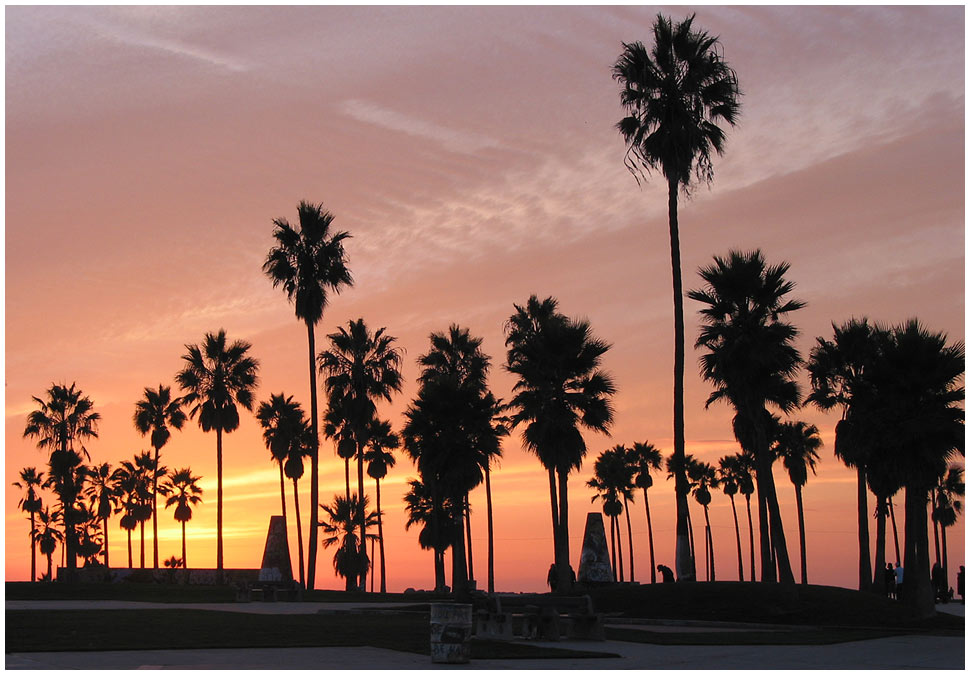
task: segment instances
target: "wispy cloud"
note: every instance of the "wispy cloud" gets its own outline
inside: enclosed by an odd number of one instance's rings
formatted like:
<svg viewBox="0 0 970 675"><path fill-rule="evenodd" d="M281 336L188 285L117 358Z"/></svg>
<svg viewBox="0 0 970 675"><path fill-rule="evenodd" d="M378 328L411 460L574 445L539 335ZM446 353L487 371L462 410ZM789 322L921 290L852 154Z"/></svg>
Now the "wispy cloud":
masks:
<svg viewBox="0 0 970 675"><path fill-rule="evenodd" d="M488 148L496 148L501 146L500 142L487 136L473 132L461 131L435 124L426 120L415 118L365 101L351 99L343 102L339 108L341 112L357 120L390 130L399 132L433 141L452 151L472 154Z"/></svg>

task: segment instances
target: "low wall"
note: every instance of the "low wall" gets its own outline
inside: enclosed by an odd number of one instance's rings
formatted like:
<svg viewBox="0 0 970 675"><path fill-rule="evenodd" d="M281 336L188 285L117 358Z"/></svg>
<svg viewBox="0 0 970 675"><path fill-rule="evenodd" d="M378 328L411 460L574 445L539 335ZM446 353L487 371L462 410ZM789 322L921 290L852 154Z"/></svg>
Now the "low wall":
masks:
<svg viewBox="0 0 970 675"><path fill-rule="evenodd" d="M76 570L77 578L79 582L102 582L161 583L169 583L199 585L218 585L218 571L213 568L201 568L177 569L161 568L157 570L136 568L108 568L100 567L84 567ZM227 569L223 570L227 583L248 582L257 582L260 569ZM61 582L67 578L67 568L57 567L56 579Z"/></svg>

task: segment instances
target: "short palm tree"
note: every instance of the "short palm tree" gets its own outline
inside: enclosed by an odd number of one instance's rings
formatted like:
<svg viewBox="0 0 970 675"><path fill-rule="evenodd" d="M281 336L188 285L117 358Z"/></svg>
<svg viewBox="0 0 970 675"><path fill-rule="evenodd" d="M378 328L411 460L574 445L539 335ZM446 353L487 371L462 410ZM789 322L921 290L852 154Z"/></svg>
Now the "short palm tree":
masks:
<svg viewBox="0 0 970 675"><path fill-rule="evenodd" d="M311 503L307 582L309 590L314 588L317 552L319 449L314 327L320 320L332 294L338 294L344 287L351 286L353 282L347 263L344 244L350 237L349 233L332 229L333 215L323 209L323 205L302 201L298 204L299 231L283 218L273 219L275 245L269 252L262 271L272 280L274 287L282 286L290 301L294 303L296 316L306 324L308 337L311 441Z"/></svg>
<svg viewBox="0 0 970 675"><path fill-rule="evenodd" d="M133 418L134 425L141 435L151 434L150 438L154 453L154 466L159 466L161 448L166 445L171 436L170 427L178 430L182 428L187 418L181 407L182 403L181 399L172 397L170 388L160 384L157 389L144 388L144 398L136 403ZM157 516L157 495L158 481L162 476L153 472L152 480L153 569L157 570L159 566Z"/></svg>
<svg viewBox="0 0 970 675"><path fill-rule="evenodd" d="M402 360L401 350L394 345L396 338L387 334L383 326L372 334L361 318L349 322L347 327L339 327L337 331L328 335L331 347L318 355L319 370L326 375L325 388L331 401L336 403L348 425L354 441L357 461L357 495L364 495L364 463L363 454L370 422L376 414L376 401L382 399L389 402L393 394L401 390L403 382L400 369ZM360 545L367 543L365 509L358 509L353 512L359 516ZM358 588L366 591L366 575L369 567L363 566Z"/></svg>
<svg viewBox="0 0 970 675"><path fill-rule="evenodd" d="M641 42L623 43L623 52L612 67L612 76L621 84L620 101L627 114L616 126L627 144L626 165L639 180L644 171L660 171L667 184L674 308L674 379L673 404L674 454L682 460L685 452L684 409L684 316L678 214L678 196L681 189L687 196L696 181L711 183L713 179L713 156L722 154L725 143L723 124L735 125L739 114L741 94L735 73L722 58L719 39L693 27L693 15L677 24L659 13L653 25L654 45L649 51ZM677 519L676 568L678 579L694 578L694 563L689 557L685 476L679 475L676 479Z"/></svg>
<svg viewBox="0 0 970 675"><path fill-rule="evenodd" d="M950 465L945 473L940 477L935 491L932 518L934 525L934 533L939 525L942 548L942 558L940 562L945 580L947 576L948 561L947 556L946 529L954 525L958 516L962 511L962 502L956 498L964 496L965 492L964 472L963 468L957 465Z"/></svg>
<svg viewBox="0 0 970 675"><path fill-rule="evenodd" d="M704 508L705 522L705 553L706 580L711 581L716 581L715 568L715 559L712 532L709 517L709 507L712 497L711 490L719 486L718 479L714 467L708 463L698 461L688 469L691 473L690 480L694 484L693 495L696 501Z"/></svg>
<svg viewBox="0 0 970 675"><path fill-rule="evenodd" d="M886 339L886 330L879 326L871 324L864 318L847 321L840 326L833 324L834 338L830 341L818 336L807 365L813 390L806 400L822 410L830 410L837 407L841 410L841 418L836 427L835 455L848 466L857 470L857 504L859 567L859 590L868 590L872 588L873 571L870 565L866 478L871 435L862 431L862 427L871 422L862 418L861 413L854 404L857 396L862 394L869 385L867 381L868 372L878 359L881 348Z"/></svg>
<svg viewBox="0 0 970 675"><path fill-rule="evenodd" d="M104 555L105 567L110 568L109 552L109 538L108 521L114 509L118 504L118 495L111 467L107 462L102 464L90 467L88 471L88 483L85 489L85 496L88 497L90 510L94 518L101 522L104 541Z"/></svg>
<svg viewBox="0 0 970 675"><path fill-rule="evenodd" d="M736 411L739 425L749 430L751 447L754 456L758 489L767 508L770 537L762 530L762 579L775 579L775 560L779 582L794 583L771 467L773 462L766 423L769 414L765 406L770 405L787 414L800 403L800 389L794 377L801 365L801 358L794 344L798 330L785 320L790 313L804 306L803 302L785 297L794 289L794 283L784 278L789 269L788 263L768 265L759 249L748 253L732 251L724 258L715 255L714 262L698 271L705 284L703 289L690 291L687 296L703 305L699 312L703 321L696 346L708 350L701 358L702 376L716 388L706 401L707 406L719 400L726 400Z"/></svg>
<svg viewBox="0 0 970 675"><path fill-rule="evenodd" d="M201 480L201 476L193 476L190 467L175 470L169 475L166 482L168 496L165 507L176 506L174 514L175 520L181 524L182 536L182 554L181 563L187 570L186 539L186 524L193 515L192 506L201 503L203 491L197 482Z"/></svg>
<svg viewBox="0 0 970 675"><path fill-rule="evenodd" d="M322 432L324 436L334 441L336 454L339 458L344 460L345 476L345 497L350 500L350 461L356 457L356 444L349 416L342 411L340 397L334 398L328 397L328 404L326 413L324 414Z"/></svg>
<svg viewBox="0 0 970 675"><path fill-rule="evenodd" d="M405 509L408 516L404 529L408 530L415 525L421 525L418 538L419 546L425 550L432 550L434 555L434 588L437 593L445 589L444 553L451 546L451 534L455 526L451 521L453 509L449 501L435 500L434 495L438 492L420 480L412 479L408 481L409 491L404 495Z"/></svg>
<svg viewBox="0 0 970 675"><path fill-rule="evenodd" d="M146 450L134 457L134 463L141 474L144 488L144 493L139 514L140 537L141 541L140 554L140 566L145 569L145 523L154 516L157 493L166 496L166 488L164 484L159 485L157 480L166 476L168 471L167 467L159 466L154 456Z"/></svg>
<svg viewBox="0 0 970 675"><path fill-rule="evenodd" d="M648 498L648 489L653 486L652 472L660 470L662 463L662 456L660 451L649 442L634 442L630 451L634 472L634 486L642 489L647 520L651 578L651 583L656 583L656 567L654 555L654 548L651 516Z"/></svg>
<svg viewBox="0 0 970 675"><path fill-rule="evenodd" d="M319 505L329 519L321 523L324 535L323 544L325 549L337 545L333 563L335 572L346 580L348 587L354 587L358 579L365 577L370 562L366 553L366 539L373 539L377 536L364 534L366 538L362 543L359 537L361 517L358 512L366 512L368 501L365 495L362 505L357 495L353 494L350 502L340 495L334 495L334 501L329 505ZM364 521L366 526L376 526L376 515L373 511L365 514Z"/></svg>
<svg viewBox="0 0 970 675"><path fill-rule="evenodd" d="M73 382L71 386L52 384L46 393L46 399L32 397L38 408L29 413L23 436L36 438L38 448L49 451L49 470L45 485L51 486L58 498L63 516L66 563L69 577L73 578L77 565L76 561L78 540L75 526L81 522L77 501L83 490L86 473L81 456L89 457L84 441L98 437L97 429L101 416L93 410L94 403Z"/></svg>
<svg viewBox="0 0 970 675"><path fill-rule="evenodd" d="M693 469L699 461L690 453L685 455L681 461L678 457L673 453L665 458L665 470L669 481L672 477L675 481L675 491L679 489L677 482L677 477L682 470L685 478L683 485L689 495L696 487L692 476L696 473ZM688 555L692 565L696 558L693 527L689 507L686 512L686 517L688 533Z"/></svg>
<svg viewBox="0 0 970 675"><path fill-rule="evenodd" d="M802 421L781 423L774 450L782 460L795 489L797 514L798 518L801 566L801 584L807 584L807 571L804 516L802 490L807 482L809 468L814 475L818 456L817 450L823 445L816 425L810 425Z"/></svg>
<svg viewBox="0 0 970 675"><path fill-rule="evenodd" d="M222 435L237 430L239 423L238 405L252 412L254 404L254 394L258 381L258 360L248 355L251 344L240 340L228 343L225 331L220 329L217 334L207 333L201 345L186 345L187 353L182 357L186 366L176 374L176 381L184 392L182 400L192 418L196 418L203 432L216 431L217 473L217 572L221 583L223 577L223 452Z"/></svg>
<svg viewBox="0 0 970 675"><path fill-rule="evenodd" d="M740 490L745 479L750 483L750 475L746 475L740 465L740 457L736 455L729 455L720 458L718 463L717 472L718 481L722 490L729 498L731 502L736 534L738 562L738 569L739 581L744 581L743 564L743 557L739 526L734 497ZM750 532L750 491L748 495L749 528Z"/></svg>
<svg viewBox="0 0 970 675"><path fill-rule="evenodd" d="M43 508L42 499L38 492L38 490L44 482L43 473L37 471L36 467L25 467L20 472L20 481L12 482L12 486L26 490L25 494L18 504L19 508L29 516L30 524L31 554L31 582L36 581L36 547L34 537L37 513Z"/></svg>
<svg viewBox="0 0 970 675"><path fill-rule="evenodd" d="M375 479L378 538L380 557L380 593L386 593L386 575L385 552L383 528L383 513L381 505L380 481L386 477L388 469L393 468L396 462L392 451L400 446L400 438L391 429L391 425L389 421L375 419L368 434L368 444L363 456L367 464L367 473L370 477Z"/></svg>
<svg viewBox="0 0 970 675"><path fill-rule="evenodd" d="M587 481L587 486L596 490L592 501L602 498L603 502L603 511L610 519L611 527L610 531L614 573L619 575L618 581L624 581L621 538L618 520L619 515L625 511L623 499L628 496L631 489L630 470L626 460L626 449L620 444L601 453L594 462L593 478Z"/></svg>
<svg viewBox="0 0 970 675"><path fill-rule="evenodd" d="M549 297L541 301L533 294L524 306L515 305L515 312L506 323L507 370L517 377L509 405L512 427L525 424L523 436L526 447L535 454L549 475L558 592L568 593L572 586L569 559L568 514L568 473L580 468L587 449L580 427L608 435L613 419L612 396L616 390L611 376L600 368L603 356L611 348L608 343L595 337L588 321L571 319L559 313L557 299Z"/></svg>
<svg viewBox="0 0 970 675"><path fill-rule="evenodd" d="M34 540L38 545L41 554L47 556L47 568L46 581L53 581L53 572L52 557L58 544L65 541L64 535L57 526L57 517L51 513L50 508L43 508L37 512L37 525L32 532Z"/></svg>

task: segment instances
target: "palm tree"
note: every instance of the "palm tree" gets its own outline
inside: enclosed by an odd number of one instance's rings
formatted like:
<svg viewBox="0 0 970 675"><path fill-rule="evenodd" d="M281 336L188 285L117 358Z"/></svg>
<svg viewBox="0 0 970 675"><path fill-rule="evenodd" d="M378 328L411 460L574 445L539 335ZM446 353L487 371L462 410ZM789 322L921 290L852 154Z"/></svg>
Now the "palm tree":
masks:
<svg viewBox="0 0 970 675"><path fill-rule="evenodd" d="M488 548L487 571L487 593L494 593L494 541L493 510L490 473L492 464L497 462L502 456L501 439L509 435L509 428L510 420L504 413L506 408L501 399L495 399L489 427L486 438L480 439L479 448L481 457L484 461L484 474L486 493L486 507Z"/></svg>
<svg viewBox="0 0 970 675"><path fill-rule="evenodd" d="M622 86L620 101L628 115L616 125L628 147L624 161L639 182L644 172L659 170L667 183L674 307L674 454L682 461L685 453L684 408L684 316L678 217L678 192L682 189L687 197L696 180L710 184L713 179L712 155L724 153L725 133L718 124L726 123L734 126L738 118L740 91L735 73L722 58L719 39L693 27L693 15L676 24L659 13L653 25L654 45L650 51L640 42L623 43L623 52L612 67L612 75ZM677 521L676 568L679 579L694 579L694 562L689 556L686 477L681 474L676 477Z"/></svg>
<svg viewBox="0 0 970 675"><path fill-rule="evenodd" d="M662 463L662 456L659 450L648 442L635 442L632 447L631 454L631 460L634 470L634 486L641 489L643 493L648 529L648 536L650 559L651 583L656 583L656 567L654 555L654 548L651 517L647 491L653 484L652 471L660 470Z"/></svg>
<svg viewBox="0 0 970 675"><path fill-rule="evenodd" d="M350 461L356 457L356 444L348 416L341 409L341 401L337 398L328 397L328 407L324 415L322 432L324 436L335 441L335 448L337 456L344 460L345 470L345 489L346 499L350 501Z"/></svg>
<svg viewBox="0 0 970 675"><path fill-rule="evenodd" d="M63 516L65 534L66 562L69 578L74 578L78 541L75 526L80 520L76 502L82 491L86 475L81 455L90 458L83 441L98 437L97 430L100 414L93 411L93 402L73 383L69 386L52 384L46 393L46 400L32 397L39 407L28 415L23 436L37 438L37 447L49 451L49 471L45 485L52 486L58 498Z"/></svg>
<svg viewBox="0 0 970 675"><path fill-rule="evenodd" d="M47 556L47 568L46 581L53 581L52 557L58 543L65 540L63 533L57 527L57 517L51 513L50 508L43 508L37 512L38 525L32 531L32 535L39 548L41 554Z"/></svg>
<svg viewBox="0 0 970 675"><path fill-rule="evenodd" d="M181 562L183 567L187 569L186 540L186 523L192 518L192 506L201 503L203 491L197 482L201 480L201 476L193 476L190 467L174 470L167 480L167 486L168 497L165 504L166 508L175 505L176 507L174 514L175 520L181 524L182 536L182 555Z"/></svg>
<svg viewBox="0 0 970 675"><path fill-rule="evenodd" d="M621 536L619 530L618 517L624 511L625 499L631 492L630 469L627 463L626 449L620 444L604 451L594 460L594 477L587 481L587 486L597 491L592 500L603 498L603 514L610 517L611 529L611 546L613 554L613 572L619 574L619 581L624 581L622 552Z"/></svg>
<svg viewBox="0 0 970 675"><path fill-rule="evenodd" d="M784 278L789 268L788 262L768 267L760 250L747 253L731 251L726 258L715 256L714 263L699 270L706 288L689 292L688 297L705 305L700 311L703 323L696 345L709 350L700 358L703 378L716 386L705 406L723 399L730 403L737 413L736 429L740 427L748 430L737 440L750 443L754 454L759 501L763 500L767 509L770 547L762 530L762 579L775 579L775 566L770 562L774 556L780 582L794 583L771 467L773 460L769 446L767 405L771 405L786 413L796 408L800 400L799 386L794 379L802 361L793 342L798 333L794 326L784 320L787 314L804 306L803 302L786 298L795 285Z"/></svg>
<svg viewBox="0 0 970 675"><path fill-rule="evenodd" d="M386 576L385 553L381 504L380 481L386 477L389 468L393 468L396 462L392 451L400 446L400 440L397 434L392 432L390 422L375 419L368 435L368 445L363 458L368 462L366 474L375 479L376 487L376 498L378 537L381 565L380 570L381 574L380 591L383 595L386 591Z"/></svg>
<svg viewBox="0 0 970 675"><path fill-rule="evenodd" d="M89 498L89 505L92 515L101 522L104 541L104 553L105 567L110 569L109 549L108 520L114 509L118 504L118 495L111 467L107 462L102 464L90 467L88 471L89 481L84 493Z"/></svg>
<svg viewBox="0 0 970 675"><path fill-rule="evenodd" d="M302 460L311 432L301 405L282 393L271 395L270 399L261 403L257 410L256 416L263 430L264 443L270 451L273 460L278 463L280 477L281 505L284 522L284 531L288 531L285 491L284 466L290 464L291 472L298 474L294 479L294 496L298 513L299 507L296 480L302 476L303 470ZM298 521L299 578L301 586L305 584L303 550L301 527Z"/></svg>
<svg viewBox="0 0 970 675"><path fill-rule="evenodd" d="M31 553L31 582L36 581L36 548L34 538L36 515L43 507L42 500L37 491L44 482L43 473L37 471L35 467L25 467L20 472L20 481L11 483L14 486L26 490L26 494L21 499L18 505L21 510L29 515L30 525Z"/></svg>
<svg viewBox="0 0 970 675"><path fill-rule="evenodd" d="M290 301L294 303L296 316L306 324L308 337L311 441L311 504L307 580L309 589L314 589L317 552L319 449L314 327L320 320L332 294L339 294L342 289L354 283L347 265L344 242L351 237L347 232L331 230L333 215L323 209L323 205L301 201L298 206L299 232L283 218L274 219L273 236L276 244L269 252L262 269L273 282L274 288L282 285Z"/></svg>
<svg viewBox="0 0 970 675"><path fill-rule="evenodd" d="M376 414L376 400L381 399L391 402L393 392L400 392L403 382L400 370L402 358L401 350L394 346L395 338L387 334L383 327L371 334L363 319L349 321L347 328L339 327L337 331L327 335L332 347L318 355L319 370L326 375L325 386L328 396L344 416L354 441L357 461L358 495L364 496L364 463L363 454L367 441L367 432L371 421ZM361 546L366 543L366 521L364 509L356 509ZM359 590L366 590L367 566L363 566L359 584ZM366 550L360 553L366 559Z"/></svg>
<svg viewBox="0 0 970 675"><path fill-rule="evenodd" d="M358 511L366 511L369 500L365 496L362 502L355 493L349 501L340 495L335 495L332 505L320 505L329 520L321 523L325 537L323 541L324 548L329 548L334 545L338 545L333 562L335 573L346 579L348 587L353 587L357 579L364 578L370 562L366 553L366 539L362 543L359 538L361 517ZM366 525L373 527L376 523L376 514L372 511L363 519ZM374 539L376 535L365 535L366 538Z"/></svg>
<svg viewBox="0 0 970 675"><path fill-rule="evenodd" d="M668 480L675 478L675 490L677 489L676 484L676 478L682 469L685 477L685 486L688 495L697 487L694 478L697 472L695 468L698 462L694 456L688 453L684 456L683 461L679 460L674 453L666 457L665 464L665 468ZM688 531L688 551L691 562L696 559L692 521L689 508L687 509L686 516Z"/></svg>
<svg viewBox="0 0 970 675"><path fill-rule="evenodd" d="M239 340L227 345L226 331L221 328L217 334L207 333L202 345L186 345L187 353L182 357L186 364L176 376L176 381L185 393L182 399L184 405L190 406L189 413L192 418L198 418L198 423L203 432L216 431L217 468L217 573L221 583L223 579L223 480L222 435L238 429L239 419L237 404L252 412L254 401L254 391L258 382L258 360L247 355L252 344Z"/></svg>
<svg viewBox="0 0 970 675"><path fill-rule="evenodd" d="M132 462L128 461L122 461L119 467L112 474L111 479L114 490L118 496L118 503L115 508L115 513L122 513L119 524L127 533L128 568L132 569L133 563L131 533L138 524L141 508L141 497L144 492L142 478Z"/></svg>
<svg viewBox="0 0 970 675"><path fill-rule="evenodd" d="M709 506L712 497L711 489L720 486L714 467L708 463L698 461L689 467L690 479L694 486L692 493L696 501L704 508L705 522L705 531L706 581L716 581L715 566L712 532L709 519Z"/></svg>
<svg viewBox="0 0 970 675"><path fill-rule="evenodd" d="M834 339L830 341L817 337L807 365L813 390L806 400L822 410L830 410L838 406L841 410L841 418L836 428L835 454L846 465L857 470L857 502L859 561L859 590L870 590L874 571L870 568L866 476L868 454L873 446L869 441L872 435L865 433L852 433L852 425L865 425L854 405L857 396L862 394L867 387L868 371L877 359L882 345L886 339L885 330L878 326L871 325L864 316L861 320L853 319L837 327L833 322ZM847 442L850 436L857 441Z"/></svg>
<svg viewBox="0 0 970 675"><path fill-rule="evenodd" d="M939 526L942 544L942 559L941 564L943 571L944 578L946 580L948 563L947 557L946 528L954 525L958 516L962 511L962 502L956 498L964 496L965 492L964 472L963 468L957 465L950 465L945 473L939 479L935 491L932 518L934 522L934 531Z"/></svg>
<svg viewBox="0 0 970 675"><path fill-rule="evenodd" d="M739 581L744 581L743 564L743 558L739 526L734 497L740 490L745 480L751 484L750 474L741 467L741 460L739 455L729 455L719 458L717 473L718 481L723 492L728 496L731 501L732 510L736 533ZM750 492L746 495L748 499L749 530L750 534ZM752 557L753 555L753 533L752 538ZM753 578L753 558L752 560L752 580Z"/></svg>
<svg viewBox="0 0 970 675"><path fill-rule="evenodd" d="M154 457L148 451L144 451L135 456L135 464L142 477L142 483L144 490L139 511L139 520L141 543L140 551L141 557L141 568L145 568L145 522L153 517L158 493L167 496L165 485L158 485L157 478L164 478L169 470L163 466L159 466Z"/></svg>
<svg viewBox="0 0 970 675"><path fill-rule="evenodd" d="M151 434L151 443L154 450L154 466L159 466L161 448L167 443L171 436L169 427L180 430L186 421L186 416L181 407L182 402L180 398L171 399L171 388L160 385L154 390L147 387L144 390L144 398L136 403L133 419L134 425L141 435ZM154 472L152 479L153 570L159 569L157 517L157 491L159 475Z"/></svg>
<svg viewBox="0 0 970 675"><path fill-rule="evenodd" d="M435 500L437 492L420 480L412 479L408 481L409 489L404 498L408 519L405 524L406 531L416 524L421 524L418 540L420 547L425 550L432 550L434 555L434 590L439 593L445 588L444 553L451 545L451 534L455 526L452 520L453 507L448 500Z"/></svg>
<svg viewBox="0 0 970 675"><path fill-rule="evenodd" d="M515 312L506 324L507 370L518 377L513 387L514 396L509 405L513 412L511 426L527 423L523 435L526 447L535 454L549 474L556 567L558 576L557 589L561 592L570 592L571 584L569 557L567 480L569 472L580 468L587 449L579 427L607 434L613 420L611 397L616 392L611 376L600 368L602 357L610 347L608 343L594 337L588 321L571 319L559 313L557 300L551 297L541 301L533 294L524 306L515 305Z"/></svg>
<svg viewBox="0 0 970 675"><path fill-rule="evenodd" d="M807 573L804 516L802 489L807 481L809 468L814 475L818 456L817 450L823 445L816 425L809 425L801 421L781 423L775 447L776 454L781 458L795 489L797 514L798 518L801 566L801 584L807 584ZM880 565L880 573L884 567Z"/></svg>
<svg viewBox="0 0 970 675"><path fill-rule="evenodd" d="M304 419L301 433L297 442L291 443L288 452L284 465L284 473L293 483L293 495L298 537L298 550L300 570L300 584L304 584L303 570L305 566L303 553L302 530L302 525L298 487L298 481L304 476L304 459L312 456L312 430L308 421Z"/></svg>

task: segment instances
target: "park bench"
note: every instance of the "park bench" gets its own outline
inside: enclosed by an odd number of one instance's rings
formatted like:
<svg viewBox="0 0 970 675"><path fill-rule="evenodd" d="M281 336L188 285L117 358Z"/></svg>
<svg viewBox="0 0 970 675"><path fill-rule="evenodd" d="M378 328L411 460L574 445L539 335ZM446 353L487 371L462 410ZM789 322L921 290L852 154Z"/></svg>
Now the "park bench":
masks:
<svg viewBox="0 0 970 675"><path fill-rule="evenodd" d="M302 599L302 590L297 583L293 582L240 582L235 584L236 592L236 602L243 602L260 601L273 602L278 600L285 601L298 601Z"/></svg>
<svg viewBox="0 0 970 675"><path fill-rule="evenodd" d="M557 641L561 639L604 640L603 615L594 612L590 596L561 596L545 594L519 594L515 595L492 595L477 605L474 618L475 634L480 637L510 639L519 636L529 639Z"/></svg>

